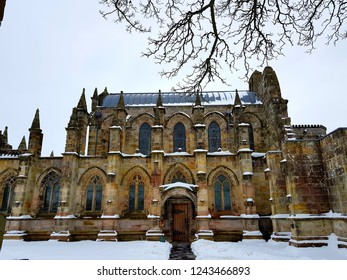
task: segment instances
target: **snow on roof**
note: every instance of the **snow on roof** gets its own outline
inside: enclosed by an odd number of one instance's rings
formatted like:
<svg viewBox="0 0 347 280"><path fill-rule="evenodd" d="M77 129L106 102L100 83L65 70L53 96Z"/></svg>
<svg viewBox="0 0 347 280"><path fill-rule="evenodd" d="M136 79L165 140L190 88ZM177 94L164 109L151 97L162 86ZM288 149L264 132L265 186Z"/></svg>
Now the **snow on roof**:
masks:
<svg viewBox="0 0 347 280"><path fill-rule="evenodd" d="M20 157L18 155L8 154L0 154L0 158L5 159L12 159Z"/></svg>
<svg viewBox="0 0 347 280"><path fill-rule="evenodd" d="M208 92L202 92L202 102L203 106L214 105L232 105L235 101L236 91L212 91ZM195 93L173 92L165 92L161 94L164 107L165 106L191 106L195 103L196 95ZM124 98L125 106L156 106L158 95L158 93L123 93ZM238 91L240 99L243 104L261 104L261 102L256 96L255 92L247 91ZM120 94L119 93L115 94L113 93L104 97L101 107L115 107L117 106Z"/></svg>
<svg viewBox="0 0 347 280"><path fill-rule="evenodd" d="M159 186L165 190L163 191L166 191L170 189L177 188L183 188L187 189L191 191L193 191L193 189L198 187L197 185L185 183L183 182L174 182L176 183L167 184Z"/></svg>

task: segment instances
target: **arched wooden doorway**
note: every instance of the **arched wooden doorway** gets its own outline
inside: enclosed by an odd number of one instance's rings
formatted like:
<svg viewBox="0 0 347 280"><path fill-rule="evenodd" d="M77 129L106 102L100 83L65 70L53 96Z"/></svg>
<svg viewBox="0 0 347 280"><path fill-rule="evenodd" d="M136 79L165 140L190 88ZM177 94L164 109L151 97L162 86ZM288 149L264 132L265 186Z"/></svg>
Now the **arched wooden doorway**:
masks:
<svg viewBox="0 0 347 280"><path fill-rule="evenodd" d="M195 221L196 211L195 207L196 197L195 190L190 187L194 185L187 186L188 184L177 182L178 183L170 184L169 188L163 190L163 200L162 210L164 214L165 222L165 231L172 242L188 242L192 240L196 229Z"/></svg>
<svg viewBox="0 0 347 280"><path fill-rule="evenodd" d="M192 229L194 226L194 222L193 218L194 214L193 204L191 200L187 198L183 197L181 198L171 198L167 200L166 204L166 209L169 222L171 239L174 243L175 241L180 242L187 242L190 240L192 233Z"/></svg>

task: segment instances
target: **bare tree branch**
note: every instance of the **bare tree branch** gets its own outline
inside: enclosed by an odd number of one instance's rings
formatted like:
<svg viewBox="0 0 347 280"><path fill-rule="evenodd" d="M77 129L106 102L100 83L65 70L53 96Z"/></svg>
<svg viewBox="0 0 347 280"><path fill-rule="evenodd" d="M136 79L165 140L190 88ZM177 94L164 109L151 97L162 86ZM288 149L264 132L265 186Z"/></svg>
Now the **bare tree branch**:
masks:
<svg viewBox="0 0 347 280"><path fill-rule="evenodd" d="M226 83L227 79L222 74L226 68L231 73L237 70L238 63L242 62L246 78L252 69L252 62L256 59L259 67L283 54L284 47L288 45L297 45L306 47L309 52L314 50L316 41L325 35L326 44L335 43L347 37L346 19L347 15L347 2L342 0L192 0L188 1L176 0L144 0L140 1L120 0L101 0L100 3L109 9L105 12L101 12L104 17L113 17L116 23L125 22L127 32L134 31L151 34L148 40L148 46L142 55L146 57L153 57L155 62L169 67L169 70L162 70L161 75L167 78L175 77L185 70L190 70L181 83L177 85L177 89L189 91L195 91L203 89L207 84L216 80ZM152 26L156 26L154 32Z"/></svg>

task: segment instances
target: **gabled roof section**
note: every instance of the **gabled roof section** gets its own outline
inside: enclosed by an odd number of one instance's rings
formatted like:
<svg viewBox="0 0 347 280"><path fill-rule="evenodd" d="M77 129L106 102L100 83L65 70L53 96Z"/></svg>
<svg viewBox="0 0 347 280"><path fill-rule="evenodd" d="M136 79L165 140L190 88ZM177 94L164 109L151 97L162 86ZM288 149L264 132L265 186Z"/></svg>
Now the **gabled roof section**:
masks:
<svg viewBox="0 0 347 280"><path fill-rule="evenodd" d="M203 106L216 105L234 105L236 95L236 91L211 91L207 92L201 92L201 102ZM163 106L191 106L195 103L196 99L196 94L189 93L169 92L162 92L161 95ZM124 101L125 105L130 107L135 106L156 106L159 93L123 93ZM256 96L255 92L249 91L238 91L238 94L242 103L251 105L254 104L261 104L261 102ZM120 93L112 93L106 96L105 96L101 105L103 107L117 107L118 102L120 97Z"/></svg>

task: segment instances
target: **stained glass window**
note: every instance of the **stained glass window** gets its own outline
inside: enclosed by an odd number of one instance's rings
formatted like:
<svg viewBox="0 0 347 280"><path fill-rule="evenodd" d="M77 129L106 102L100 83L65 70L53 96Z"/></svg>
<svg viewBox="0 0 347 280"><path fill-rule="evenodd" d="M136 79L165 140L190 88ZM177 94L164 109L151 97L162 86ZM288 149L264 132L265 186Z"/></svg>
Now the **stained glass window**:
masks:
<svg viewBox="0 0 347 280"><path fill-rule="evenodd" d="M43 182L44 192L44 197L43 212L56 213L59 205L60 189L61 185L60 184L60 176L55 172L51 172L44 178Z"/></svg>
<svg viewBox="0 0 347 280"><path fill-rule="evenodd" d="M215 204L215 210L219 211L222 210L231 210L231 186L230 182L227 178L227 177L223 175L219 175L215 181L214 184Z"/></svg>
<svg viewBox="0 0 347 280"><path fill-rule="evenodd" d="M186 151L186 133L185 126L181 123L180 122L176 124L174 128L173 135L174 152L181 151Z"/></svg>
<svg viewBox="0 0 347 280"><path fill-rule="evenodd" d="M2 192L2 198L0 211L10 213L12 208L12 204L14 196L15 182L15 177L13 176L11 176L4 181ZM1 196L1 192L0 194Z"/></svg>
<svg viewBox="0 0 347 280"><path fill-rule="evenodd" d="M149 124L147 123L145 123L141 125L139 132L139 147L140 153L145 154L143 155L148 155L150 154L151 146L151 128Z"/></svg>
<svg viewBox="0 0 347 280"><path fill-rule="evenodd" d="M129 210L133 211L134 210L144 210L144 193L145 189L144 188L144 184L140 176L136 174L130 184L129 191Z"/></svg>
<svg viewBox="0 0 347 280"><path fill-rule="evenodd" d="M102 190L103 188L101 180L99 176L95 175L91 178L91 179L87 188L86 193L86 203L85 210L88 211L101 211L102 209Z"/></svg>
<svg viewBox="0 0 347 280"><path fill-rule="evenodd" d="M209 151L212 152L218 151L219 148L221 148L221 142L220 129L219 125L215 122L211 122L208 129L208 139Z"/></svg>

